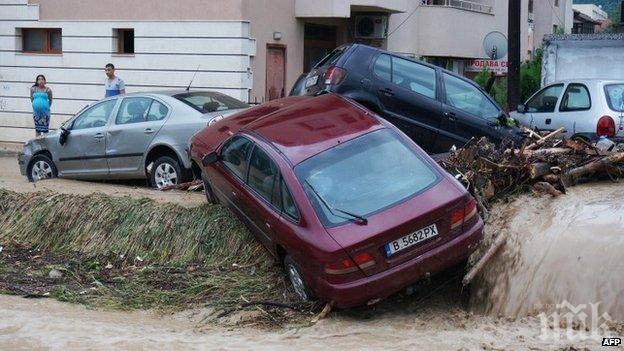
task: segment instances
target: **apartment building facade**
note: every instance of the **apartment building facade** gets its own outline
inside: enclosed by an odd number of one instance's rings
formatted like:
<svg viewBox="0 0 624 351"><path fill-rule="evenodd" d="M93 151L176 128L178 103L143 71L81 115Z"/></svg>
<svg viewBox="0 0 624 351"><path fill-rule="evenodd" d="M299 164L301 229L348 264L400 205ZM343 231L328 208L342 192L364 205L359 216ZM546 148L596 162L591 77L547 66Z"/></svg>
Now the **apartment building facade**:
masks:
<svg viewBox="0 0 624 351"><path fill-rule="evenodd" d="M437 63L463 74L471 61L488 58L483 47L483 38L491 32L507 33L507 0L287 0L180 0L175 2L154 0L0 0L0 142L22 143L34 135L28 90L37 74L45 74L54 93L51 128L56 128L85 105L104 97L104 65L111 61L117 68L117 74L125 80L128 92L164 89L184 89L195 75L192 87L199 90L215 90L245 101L259 102L284 96L301 73L305 72L324 55L345 42L361 42ZM522 58L528 58L544 34L553 32L556 25L568 32L567 8L571 9L571 0L522 0Z"/></svg>
<svg viewBox="0 0 624 351"><path fill-rule="evenodd" d="M574 20L572 32L574 34L588 34L601 32L608 27L610 23L608 13L601 8L603 7L593 4L573 4Z"/></svg>

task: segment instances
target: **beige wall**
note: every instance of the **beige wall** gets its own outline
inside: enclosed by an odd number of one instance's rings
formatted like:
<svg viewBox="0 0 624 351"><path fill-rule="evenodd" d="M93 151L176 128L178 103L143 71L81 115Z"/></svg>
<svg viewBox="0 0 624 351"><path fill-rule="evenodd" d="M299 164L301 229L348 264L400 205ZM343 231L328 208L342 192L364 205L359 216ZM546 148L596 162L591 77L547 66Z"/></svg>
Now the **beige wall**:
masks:
<svg viewBox="0 0 624 351"><path fill-rule="evenodd" d="M397 30L388 39L388 50L422 56L435 56L465 58L486 58L483 46L483 40L488 33L494 31L499 31L507 36L507 29L508 15L507 1L496 0L493 4L494 8L493 14L487 14L447 7L431 6L419 6L415 13ZM521 49L522 57L526 59L529 46L528 15L528 0L522 0L521 37ZM391 32L408 17L409 12L391 15L389 27Z"/></svg>
<svg viewBox="0 0 624 351"><path fill-rule="evenodd" d="M242 20L241 0L176 0L172 1L166 0L28 0L32 4L40 4L40 20L161 20Z"/></svg>
<svg viewBox="0 0 624 351"><path fill-rule="evenodd" d="M553 33L553 25L557 25L559 27L564 29L565 33L570 33L573 21L572 0L559 0L559 7L551 7L552 3L554 6L554 0L548 1L535 1L534 3L535 27L535 44L538 48L542 45L542 41L545 35Z"/></svg>
<svg viewBox="0 0 624 351"><path fill-rule="evenodd" d="M252 59L251 64L253 76L253 86L250 96L250 102L257 98L260 102L265 95L266 69L266 52L267 44L275 44L284 45L286 49L286 84L285 88L286 94L302 72L303 62L303 23L295 18L295 0L243 0L243 19L250 21L251 37L256 39L256 54ZM282 33L282 39L278 41L273 39L273 33L277 31Z"/></svg>
<svg viewBox="0 0 624 351"><path fill-rule="evenodd" d="M415 1L395 0L295 0L295 13L297 17L314 18L324 17L339 18L350 18L353 7L374 11L404 12L413 7Z"/></svg>

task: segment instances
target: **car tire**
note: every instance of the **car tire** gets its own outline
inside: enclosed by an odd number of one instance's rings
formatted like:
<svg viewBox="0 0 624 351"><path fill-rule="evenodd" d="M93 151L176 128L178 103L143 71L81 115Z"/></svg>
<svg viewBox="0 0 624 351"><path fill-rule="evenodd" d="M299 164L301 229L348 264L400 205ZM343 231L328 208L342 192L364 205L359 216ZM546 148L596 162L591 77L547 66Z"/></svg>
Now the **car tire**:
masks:
<svg viewBox="0 0 624 351"><path fill-rule="evenodd" d="M215 194L211 185L209 181L206 176L202 173L201 177L203 182L204 188L204 192L208 203L215 205L219 203L219 201Z"/></svg>
<svg viewBox="0 0 624 351"><path fill-rule="evenodd" d="M292 257L287 254L283 262L285 271L289 280L291 283L295 292L301 300L305 302L312 301L316 299L314 295L308 287L302 274L298 264L294 261Z"/></svg>
<svg viewBox="0 0 624 351"><path fill-rule="evenodd" d="M26 173L27 177L30 182L35 182L41 180L55 178L59 175L58 174L57 169L54 163L48 156L43 154L39 154L34 156L30 161L27 167Z"/></svg>
<svg viewBox="0 0 624 351"><path fill-rule="evenodd" d="M167 186L180 184L187 181L186 171L185 173L177 160L169 156L161 156L154 161L150 175L150 182L151 186L157 189L161 189Z"/></svg>

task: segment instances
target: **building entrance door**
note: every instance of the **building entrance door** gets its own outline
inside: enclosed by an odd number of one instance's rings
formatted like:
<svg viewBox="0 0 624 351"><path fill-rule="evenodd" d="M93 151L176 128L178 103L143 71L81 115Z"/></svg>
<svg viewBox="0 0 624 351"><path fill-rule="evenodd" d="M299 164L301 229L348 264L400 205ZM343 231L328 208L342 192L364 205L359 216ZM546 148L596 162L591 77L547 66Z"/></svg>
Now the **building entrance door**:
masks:
<svg viewBox="0 0 624 351"><path fill-rule="evenodd" d="M281 46L269 45L267 49L266 76L266 100L272 100L277 99L285 96L285 79L286 75L285 60L285 47Z"/></svg>
<svg viewBox="0 0 624 351"><path fill-rule="evenodd" d="M314 65L337 47L337 32L336 27L311 24L306 24L304 30L304 73L309 72Z"/></svg>

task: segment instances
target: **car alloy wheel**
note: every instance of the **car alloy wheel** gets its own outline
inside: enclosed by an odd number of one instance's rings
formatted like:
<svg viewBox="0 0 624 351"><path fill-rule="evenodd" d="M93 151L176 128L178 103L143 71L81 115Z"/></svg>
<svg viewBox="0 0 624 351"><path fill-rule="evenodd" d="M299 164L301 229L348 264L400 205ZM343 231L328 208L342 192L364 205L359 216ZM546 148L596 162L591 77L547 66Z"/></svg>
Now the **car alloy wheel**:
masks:
<svg viewBox="0 0 624 351"><path fill-rule="evenodd" d="M52 168L50 164L43 160L37 160L33 165L31 169L31 176L33 181L37 181L45 179L49 179L54 177L54 173Z"/></svg>
<svg viewBox="0 0 624 351"><path fill-rule="evenodd" d="M160 189L167 186L176 185L178 181L178 175L176 170L174 166L168 163L162 163L156 166L154 180L155 178L156 188Z"/></svg>
<svg viewBox="0 0 624 351"><path fill-rule="evenodd" d="M290 256L286 256L284 260L284 266L289 279L296 293L302 301L310 301L314 299L313 295L308 289L304 281L303 277L294 261Z"/></svg>

